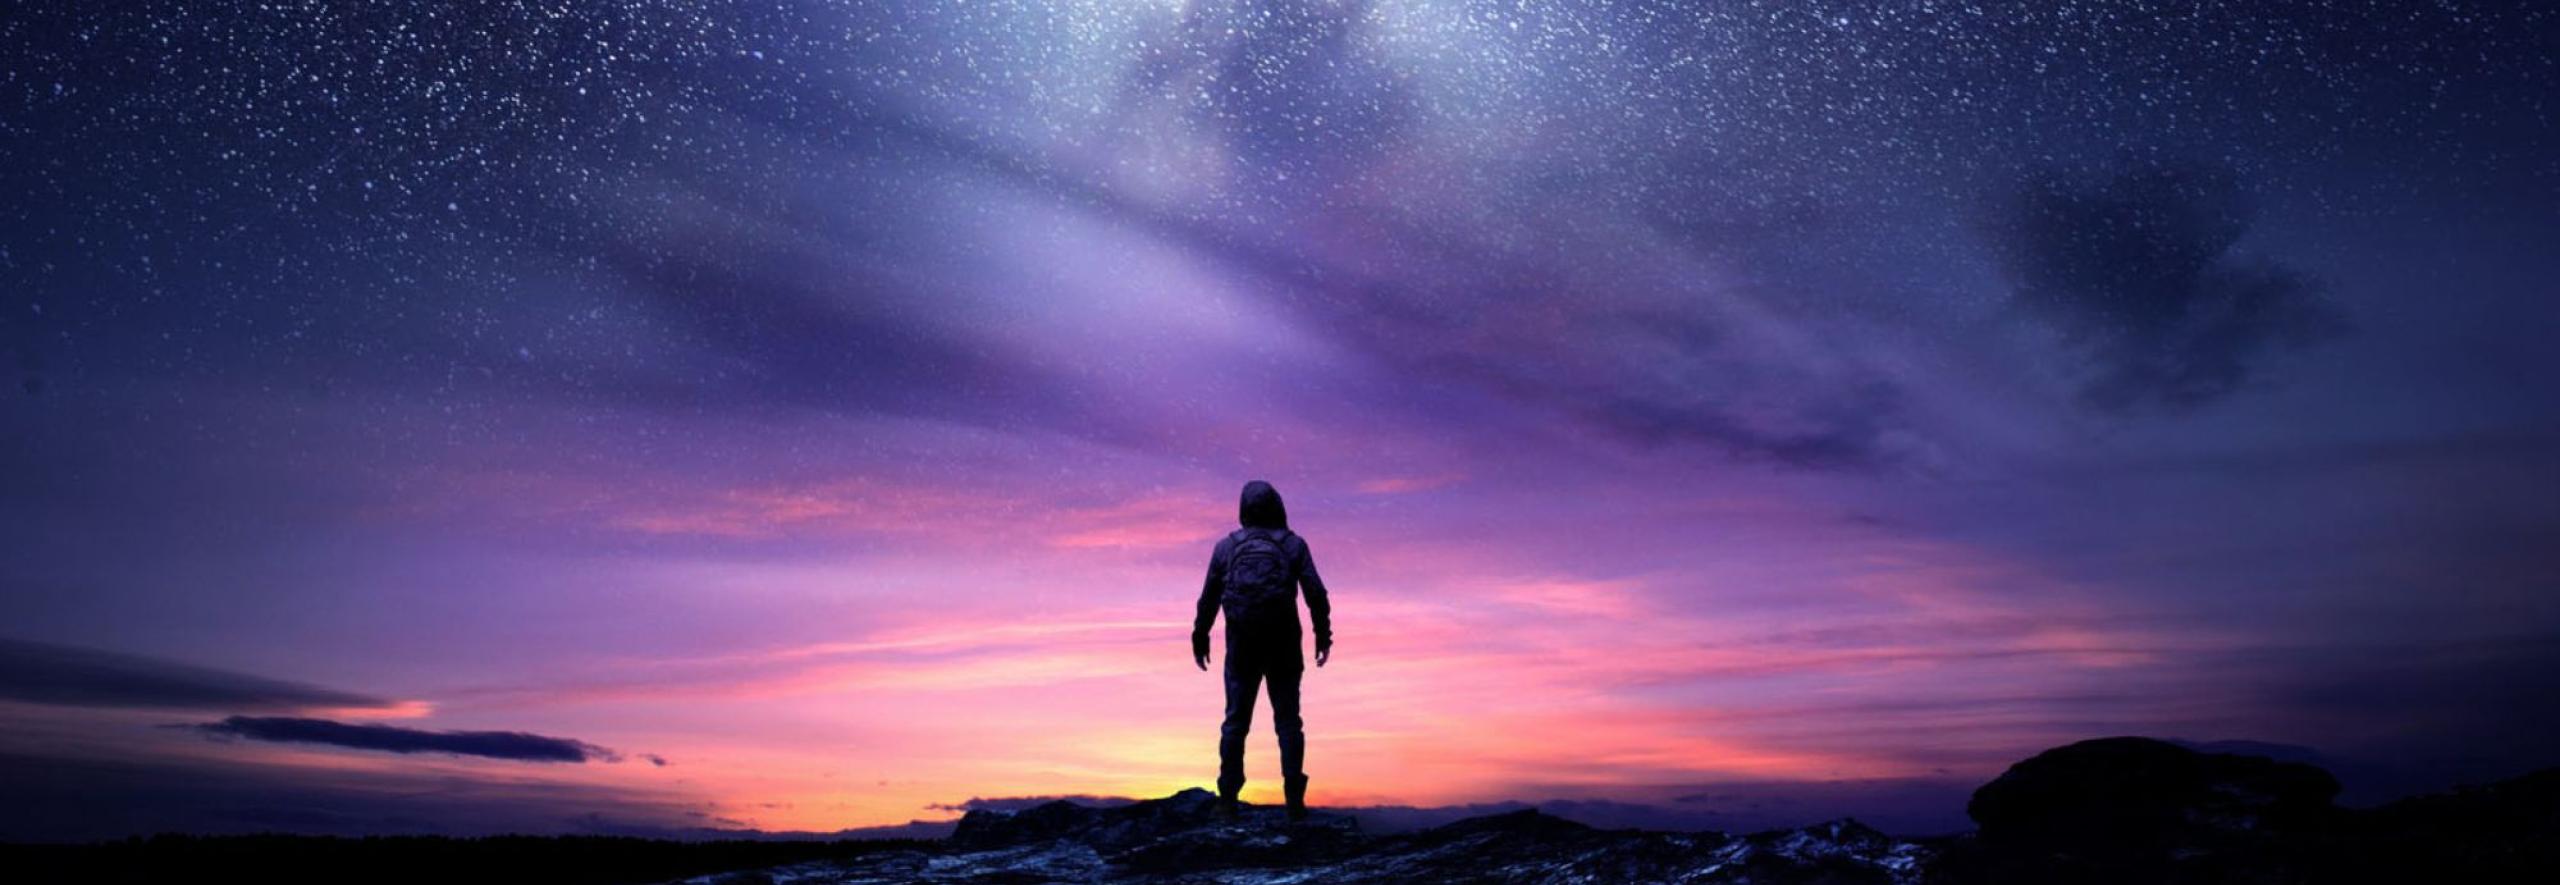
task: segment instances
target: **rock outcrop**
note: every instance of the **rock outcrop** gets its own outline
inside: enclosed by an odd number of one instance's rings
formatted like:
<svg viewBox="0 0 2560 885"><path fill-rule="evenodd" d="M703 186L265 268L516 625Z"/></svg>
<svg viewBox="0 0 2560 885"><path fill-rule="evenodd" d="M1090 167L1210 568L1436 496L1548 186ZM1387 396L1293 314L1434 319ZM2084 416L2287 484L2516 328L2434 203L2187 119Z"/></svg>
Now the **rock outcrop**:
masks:
<svg viewBox="0 0 2560 885"><path fill-rule="evenodd" d="M2024 760L1976 791L1967 809L1980 828L1945 845L1926 875L1931 885L2004 885L2032 883L2179 885L2183 883L2560 882L2560 771L2548 771L2491 787L2405 800L2374 810L2348 809L2331 804L2339 783L2318 767L2243 754L2205 753L2150 738L2120 737L2078 742Z"/></svg>
<svg viewBox="0 0 2560 885"><path fill-rule="evenodd" d="M1106 808L1051 802L1014 812L971 811L940 850L903 851L692 879L702 885L765 883L1003 882L1221 883L1608 882L1811 883L1898 885L1915 882L1925 850L1847 820L1746 836L1599 829L1532 810L1470 818L1427 830L1389 835L1363 834L1354 818L1317 809L1305 821L1288 821L1281 808L1248 805L1237 821L1223 822L1214 816L1214 796L1195 787L1167 797Z"/></svg>

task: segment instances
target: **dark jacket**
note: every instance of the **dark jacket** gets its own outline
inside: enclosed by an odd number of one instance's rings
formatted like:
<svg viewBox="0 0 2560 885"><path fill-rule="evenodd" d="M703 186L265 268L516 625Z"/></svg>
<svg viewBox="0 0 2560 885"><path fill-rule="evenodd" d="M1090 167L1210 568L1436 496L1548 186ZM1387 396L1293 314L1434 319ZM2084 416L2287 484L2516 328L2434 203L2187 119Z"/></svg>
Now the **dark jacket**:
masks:
<svg viewBox="0 0 2560 885"><path fill-rule="evenodd" d="M1239 522L1243 527L1221 539L1214 548L1202 591L1197 602L1193 635L1196 647L1204 641L1219 612L1228 557L1246 529L1269 529L1280 536L1279 543L1290 560L1298 588L1312 620L1318 649L1331 646L1330 602L1305 540L1287 528L1285 510L1277 491L1266 482L1257 479L1245 485L1239 504ZM1275 624L1254 628L1257 634L1249 639L1286 639L1293 647L1301 633L1296 604L1291 604L1285 633ZM1230 618L1226 635L1231 646L1240 638L1237 624Z"/></svg>

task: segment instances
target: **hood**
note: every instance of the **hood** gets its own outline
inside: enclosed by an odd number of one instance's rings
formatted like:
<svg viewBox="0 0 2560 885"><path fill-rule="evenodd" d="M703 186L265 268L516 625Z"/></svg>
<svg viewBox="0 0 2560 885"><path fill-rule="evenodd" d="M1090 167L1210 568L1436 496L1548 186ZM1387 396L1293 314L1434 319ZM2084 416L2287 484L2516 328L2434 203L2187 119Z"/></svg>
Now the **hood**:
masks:
<svg viewBox="0 0 2560 885"><path fill-rule="evenodd" d="M1278 492L1267 481L1253 480L1244 485L1240 499L1239 522L1246 527L1273 528L1287 528L1285 510Z"/></svg>

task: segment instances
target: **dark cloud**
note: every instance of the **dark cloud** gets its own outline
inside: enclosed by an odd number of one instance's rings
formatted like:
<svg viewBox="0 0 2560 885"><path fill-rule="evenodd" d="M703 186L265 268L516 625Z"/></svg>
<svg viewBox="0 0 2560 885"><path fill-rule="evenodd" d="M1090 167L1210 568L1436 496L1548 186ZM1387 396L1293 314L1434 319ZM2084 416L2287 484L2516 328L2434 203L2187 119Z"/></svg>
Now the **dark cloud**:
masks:
<svg viewBox="0 0 2560 885"><path fill-rule="evenodd" d="M0 639L0 699L66 706L246 710L292 710L319 707L342 708L379 708L392 706L393 701L359 694L122 653L10 639Z"/></svg>
<svg viewBox="0 0 2560 885"><path fill-rule="evenodd" d="M1821 338L1822 321L1774 310L1751 293L1713 289L1664 270L1665 254L1630 255L1575 229L1571 220L1528 213L1506 221L1539 230L1541 237L1396 219L1384 206L1376 211L1310 216L1296 223L1360 245L1357 249L1223 247L1209 253L1285 287L1271 299L1337 339L1396 369L1389 381L1426 392L1443 383L1484 391L1544 414L1565 416L1639 445L1686 444L1741 458L1808 467L1867 467L1896 457L1894 433L1906 425L1901 388L1840 351L1805 352L1800 343ZM1208 233L1191 241L1237 240Z"/></svg>
<svg viewBox="0 0 2560 885"><path fill-rule="evenodd" d="M438 732L383 725L352 724L312 718L231 716L220 722L178 726L221 736L273 742L322 744L403 754L429 752L515 760L552 762L621 761L621 756L608 749L571 739L502 731L460 731Z"/></svg>
<svg viewBox="0 0 2560 885"><path fill-rule="evenodd" d="M2092 407L2119 412L2151 404L2182 411L2219 398L2242 386L2263 353L2276 345L2303 346L2332 336L2345 329L2345 320L2314 279L2290 267L2234 251L2253 220L2253 209L2233 170L2212 164L2132 159L2093 179L2049 170L2035 174L1989 217L1987 235L2015 285L2014 303L2026 314L2056 330L2080 362L2079 396Z"/></svg>

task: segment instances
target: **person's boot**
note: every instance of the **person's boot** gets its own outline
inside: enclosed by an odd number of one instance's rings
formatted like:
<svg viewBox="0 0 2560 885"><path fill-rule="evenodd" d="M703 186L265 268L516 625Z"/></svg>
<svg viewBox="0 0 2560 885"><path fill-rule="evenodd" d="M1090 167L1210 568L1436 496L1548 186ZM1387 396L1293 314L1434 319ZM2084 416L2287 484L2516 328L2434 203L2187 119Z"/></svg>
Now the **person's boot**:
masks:
<svg viewBox="0 0 2560 885"><path fill-rule="evenodd" d="M1308 813L1305 803L1305 793L1308 779L1308 775L1301 774L1286 777L1284 785L1286 800L1286 812L1288 819L1295 821L1306 819Z"/></svg>
<svg viewBox="0 0 2560 885"><path fill-rule="evenodd" d="M1238 819L1240 809L1238 795L1240 785L1221 784L1219 797L1214 806L1214 812L1216 819L1222 822L1233 822Z"/></svg>

